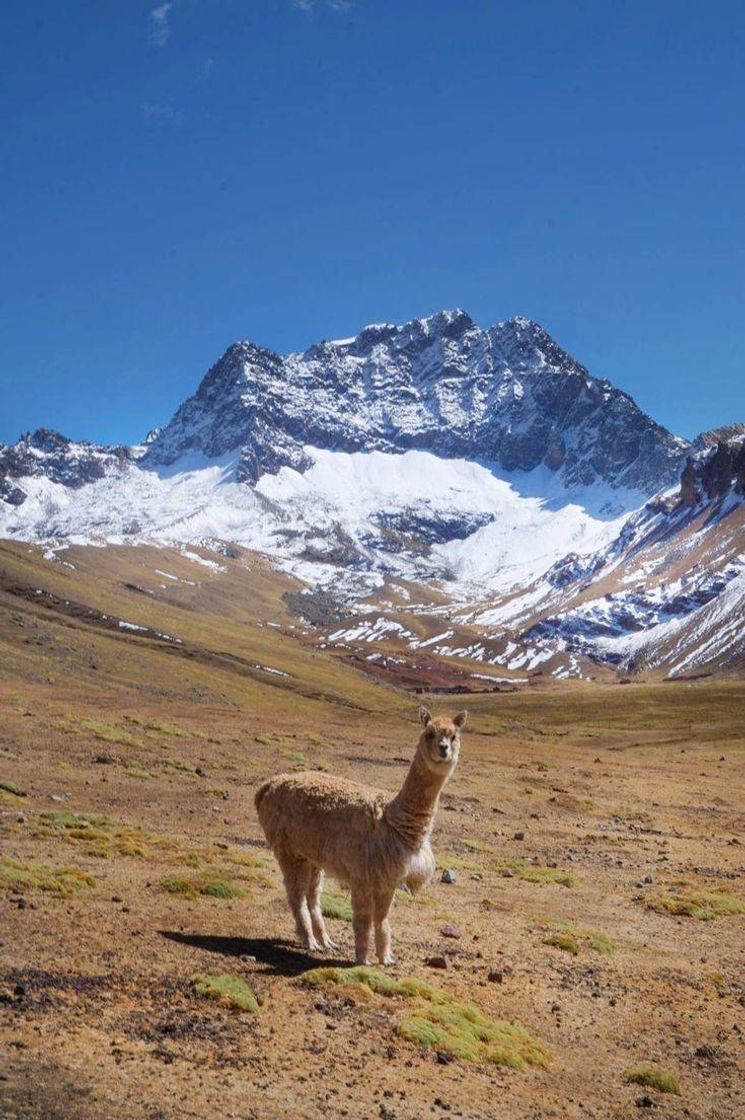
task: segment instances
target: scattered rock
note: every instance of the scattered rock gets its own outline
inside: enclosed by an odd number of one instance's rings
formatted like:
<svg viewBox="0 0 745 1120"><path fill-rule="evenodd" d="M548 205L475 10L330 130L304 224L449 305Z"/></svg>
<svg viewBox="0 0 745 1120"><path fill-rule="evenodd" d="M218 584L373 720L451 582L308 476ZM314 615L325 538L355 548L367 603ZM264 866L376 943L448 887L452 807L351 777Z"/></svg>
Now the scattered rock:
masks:
<svg viewBox="0 0 745 1120"><path fill-rule="evenodd" d="M636 1106L640 1108L651 1109L656 1107L654 1101L648 1096L646 1095L636 1099Z"/></svg>
<svg viewBox="0 0 745 1120"><path fill-rule="evenodd" d="M453 884L457 883L457 874L453 869L445 868L442 873L441 878L441 882L448 884Z"/></svg>
<svg viewBox="0 0 745 1120"><path fill-rule="evenodd" d="M449 958L444 954L442 955L435 955L426 959L426 964L432 968L444 970L448 970L450 966Z"/></svg>
<svg viewBox="0 0 745 1120"><path fill-rule="evenodd" d="M647 874L644 878L644 880L643 880L645 884L653 884L654 882L654 876L650 874Z"/></svg>
<svg viewBox="0 0 745 1120"><path fill-rule="evenodd" d="M448 924L441 928L440 932L443 937L455 939L459 939L461 936L461 931L456 925Z"/></svg>
<svg viewBox="0 0 745 1120"><path fill-rule="evenodd" d="M499 984L503 983L504 975L502 970L497 968L489 970L487 977L488 981Z"/></svg>
<svg viewBox="0 0 745 1120"><path fill-rule="evenodd" d="M453 1055L447 1052L443 1051L437 1051L436 1056L438 1063L445 1065L451 1063L453 1060Z"/></svg>
<svg viewBox="0 0 745 1120"><path fill-rule="evenodd" d="M513 839L517 841L522 841L525 837L524 831L516 831L513 836Z"/></svg>

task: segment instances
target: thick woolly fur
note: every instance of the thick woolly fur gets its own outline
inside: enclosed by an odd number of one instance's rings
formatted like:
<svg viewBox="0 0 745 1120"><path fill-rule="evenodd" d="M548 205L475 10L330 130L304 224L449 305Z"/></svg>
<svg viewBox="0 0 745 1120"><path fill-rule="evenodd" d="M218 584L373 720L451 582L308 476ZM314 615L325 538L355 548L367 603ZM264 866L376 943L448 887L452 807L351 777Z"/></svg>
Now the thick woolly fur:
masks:
<svg viewBox="0 0 745 1120"><path fill-rule="evenodd" d="M371 929L374 924L377 957L382 964L393 964L389 915L397 886L405 885L415 892L433 878L435 862L429 840L442 788L458 764L461 731L468 714L462 711L452 719L434 719L426 709L420 709L422 730L414 758L402 787L396 796L361 784L316 772L278 775L261 785L254 798L262 828L282 870L289 902L302 945L312 950L337 948L328 936L319 904L324 871L351 889L356 962L367 964Z"/></svg>

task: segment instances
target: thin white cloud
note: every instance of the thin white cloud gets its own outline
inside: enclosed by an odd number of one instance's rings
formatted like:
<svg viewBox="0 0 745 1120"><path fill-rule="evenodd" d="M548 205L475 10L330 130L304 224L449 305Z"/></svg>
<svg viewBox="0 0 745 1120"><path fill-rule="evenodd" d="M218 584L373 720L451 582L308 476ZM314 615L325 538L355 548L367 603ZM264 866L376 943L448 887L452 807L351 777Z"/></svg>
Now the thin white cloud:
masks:
<svg viewBox="0 0 745 1120"><path fill-rule="evenodd" d="M169 20L169 16L173 6L172 0L166 0L161 4L155 7L149 12L149 40L154 46L164 47L171 36L171 28Z"/></svg>
<svg viewBox="0 0 745 1120"><path fill-rule="evenodd" d="M165 103L143 102L140 106L140 110L147 121L154 124L166 125L179 123L182 118L181 112L169 104Z"/></svg>
<svg viewBox="0 0 745 1120"><path fill-rule="evenodd" d="M312 15L315 10L324 7L336 12L342 12L349 11L353 6L354 0L292 0L293 7L301 11L307 15Z"/></svg>
<svg viewBox="0 0 745 1120"><path fill-rule="evenodd" d="M203 63L198 73L197 80L201 82L207 81L210 77L215 67L215 59L209 56Z"/></svg>

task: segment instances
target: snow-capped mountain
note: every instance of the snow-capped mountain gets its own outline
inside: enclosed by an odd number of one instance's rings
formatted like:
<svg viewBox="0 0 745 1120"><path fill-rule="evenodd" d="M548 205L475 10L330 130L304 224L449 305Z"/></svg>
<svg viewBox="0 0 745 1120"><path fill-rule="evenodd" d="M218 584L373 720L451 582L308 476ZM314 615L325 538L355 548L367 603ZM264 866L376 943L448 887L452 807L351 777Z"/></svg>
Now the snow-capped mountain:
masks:
<svg viewBox="0 0 745 1120"><path fill-rule="evenodd" d="M319 635L326 644L365 644L383 637L419 648L414 614L447 615L448 625L431 645L431 655L521 671L539 666L556 675L590 675L595 663L631 669L695 664L698 644L723 666L742 637L743 624L721 625L739 602L745 451L742 425L704 434L693 444L672 435L643 413L627 394L592 376L533 322L517 317L483 331L463 311L447 311L399 326L369 325L354 338L325 342L285 357L243 341L230 347L168 424L131 449L75 442L43 428L0 450L0 535L58 545L65 542L201 544L220 549L228 542L259 551L309 585L335 594L350 625ZM730 637L712 645L709 617Z"/></svg>
<svg viewBox="0 0 745 1120"><path fill-rule="evenodd" d="M245 341L232 345L153 442L146 458L154 464L170 464L196 449L211 459L241 448L239 478L253 481L286 465L302 470L311 465L303 446L349 452L425 450L440 457L494 463L505 471L530 471L542 464L558 474L566 486L586 486L596 482L650 492L673 480L687 446L645 415L628 395L591 375L568 355L537 324L518 316L484 331L464 312L457 309L397 326L387 324L367 326L355 338L319 343L303 353L283 357Z"/></svg>

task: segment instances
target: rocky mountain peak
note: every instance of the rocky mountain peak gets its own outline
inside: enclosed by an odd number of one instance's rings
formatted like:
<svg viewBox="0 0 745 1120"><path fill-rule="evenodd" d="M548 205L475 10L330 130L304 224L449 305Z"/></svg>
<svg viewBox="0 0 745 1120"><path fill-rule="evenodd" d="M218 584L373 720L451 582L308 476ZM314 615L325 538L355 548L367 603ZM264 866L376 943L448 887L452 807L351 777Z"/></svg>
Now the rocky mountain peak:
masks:
<svg viewBox="0 0 745 1120"><path fill-rule="evenodd" d="M559 474L567 486L585 486L596 482L650 493L676 478L688 446L646 416L629 397L607 381L595 379L538 324L519 315L484 330L462 309L451 309L399 325L371 323L352 338L325 341L285 357L247 341L235 342L209 371L194 396L188 399L150 446L144 461L167 464L194 450L212 458L235 452L241 479L252 482L287 465L303 471L309 463L305 445L328 450L402 452L411 449L428 450L439 456L494 462L506 470L529 471L542 464Z"/></svg>

